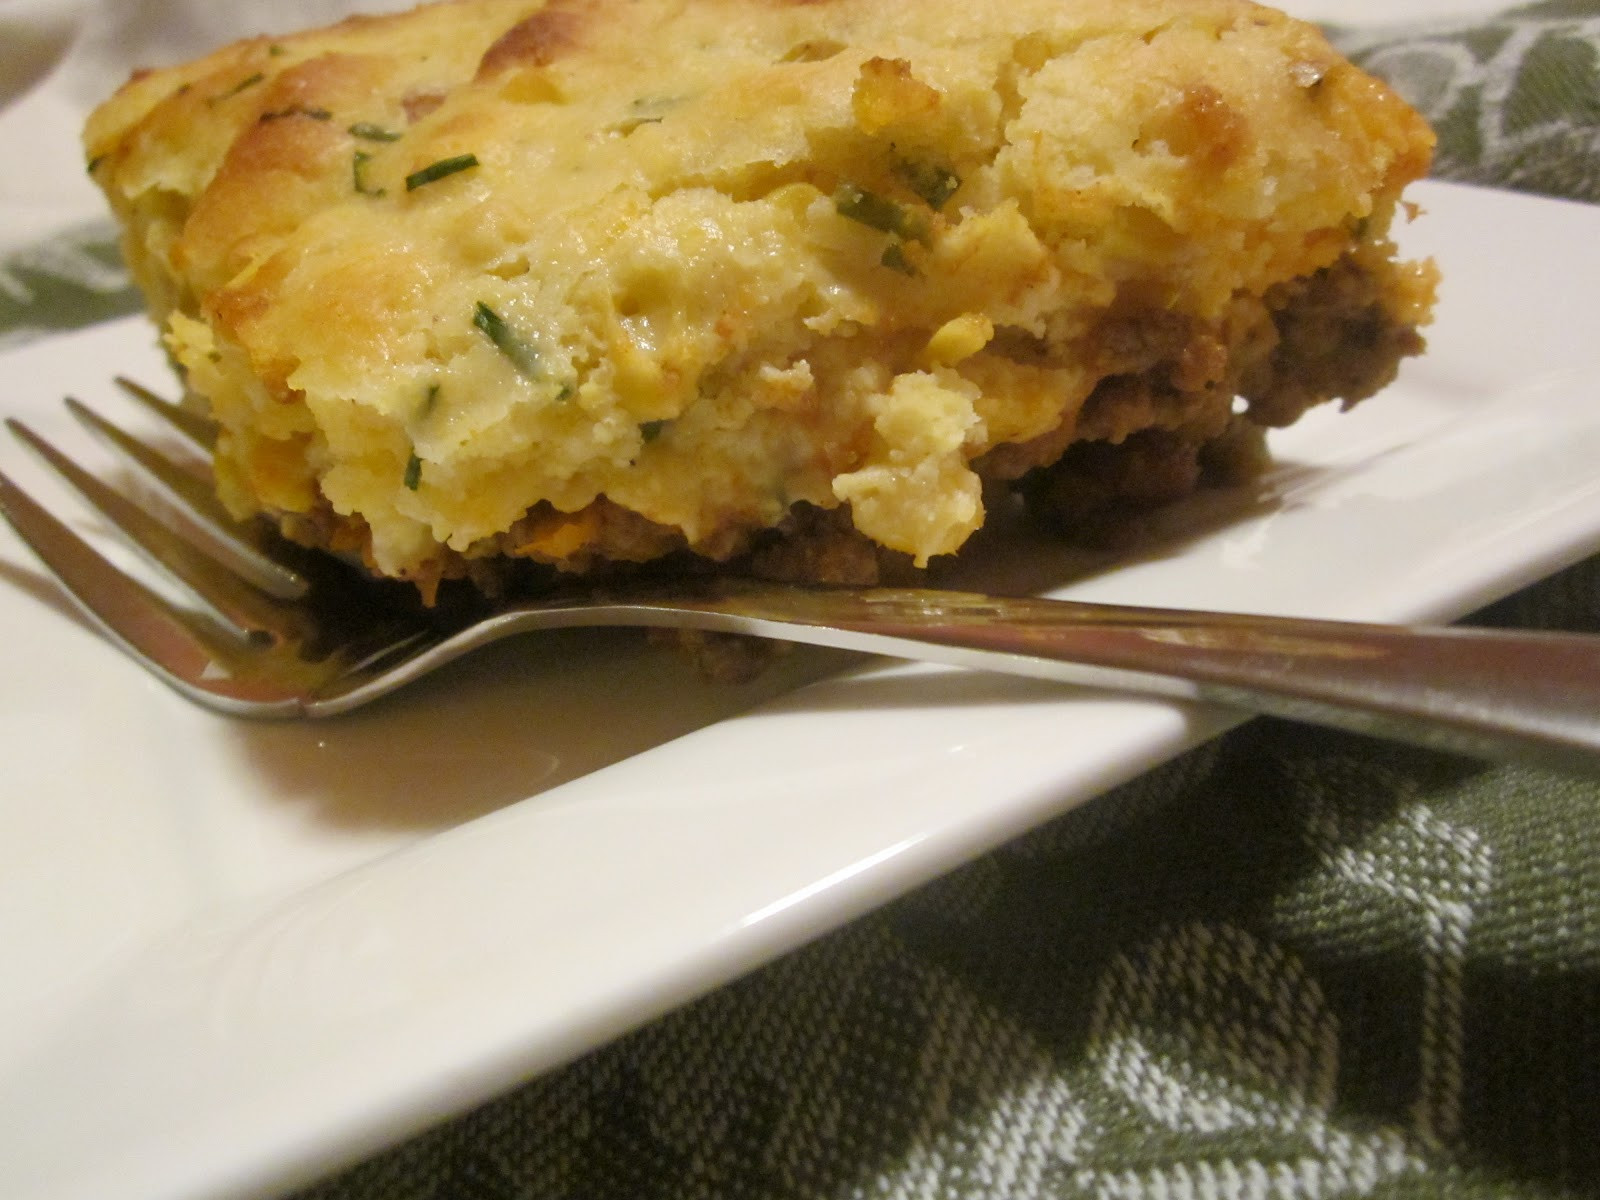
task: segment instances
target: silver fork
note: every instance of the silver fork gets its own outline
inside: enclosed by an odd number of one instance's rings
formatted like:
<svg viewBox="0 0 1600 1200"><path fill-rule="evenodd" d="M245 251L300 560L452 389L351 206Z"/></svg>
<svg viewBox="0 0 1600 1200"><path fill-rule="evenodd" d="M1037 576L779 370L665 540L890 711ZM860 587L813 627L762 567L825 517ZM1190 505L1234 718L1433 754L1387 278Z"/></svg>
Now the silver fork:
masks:
<svg viewBox="0 0 1600 1200"><path fill-rule="evenodd" d="M1399 626L1093 604L926 589L797 587L719 576L630 583L513 602L421 605L410 586L372 579L333 556L299 550L264 528L236 525L222 510L197 467L215 438L208 422L130 382L118 381L200 454L174 456L69 400L73 413L161 485L167 507L155 517L14 419L7 425L198 603L175 601L112 564L12 480L0 474L0 509L86 613L132 657L191 700L221 712L249 717L328 717L356 709L471 651L514 634L572 626L653 626L752 635L1226 705L1486 757L1532 761L1591 772L1600 764L1600 638L1568 634Z"/></svg>

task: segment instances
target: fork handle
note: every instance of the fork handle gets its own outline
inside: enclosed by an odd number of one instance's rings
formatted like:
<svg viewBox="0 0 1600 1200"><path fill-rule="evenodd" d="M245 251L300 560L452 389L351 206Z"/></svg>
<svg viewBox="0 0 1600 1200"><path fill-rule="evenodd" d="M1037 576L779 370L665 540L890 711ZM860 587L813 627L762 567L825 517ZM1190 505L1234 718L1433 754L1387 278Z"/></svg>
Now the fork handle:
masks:
<svg viewBox="0 0 1600 1200"><path fill-rule="evenodd" d="M740 619L727 629L1079 683L1198 700L1489 758L1529 761L1592 774L1600 769L1600 638L1585 635L1451 627L1418 627L1090 604L1032 598L1002 598L914 589L807 590L732 587L705 608ZM848 643L823 627L855 635Z"/></svg>

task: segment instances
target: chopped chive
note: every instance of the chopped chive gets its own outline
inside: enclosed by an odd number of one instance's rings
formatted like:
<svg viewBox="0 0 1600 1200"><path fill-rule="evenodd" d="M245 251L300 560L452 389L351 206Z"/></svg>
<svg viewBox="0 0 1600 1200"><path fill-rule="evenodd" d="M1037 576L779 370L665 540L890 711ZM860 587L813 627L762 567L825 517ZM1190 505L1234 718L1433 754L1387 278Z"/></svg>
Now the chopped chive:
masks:
<svg viewBox="0 0 1600 1200"><path fill-rule="evenodd" d="M206 103L215 104L235 96L252 87L263 82L266 78L263 73L257 72L242 80L229 90L211 97Z"/></svg>
<svg viewBox="0 0 1600 1200"><path fill-rule="evenodd" d="M284 109L263 113L258 120L262 123L300 116L319 121L330 121L333 114L327 109L295 106Z"/></svg>
<svg viewBox="0 0 1600 1200"><path fill-rule="evenodd" d="M275 57L280 57L287 53L286 49L281 45L274 44L268 47L268 56Z"/></svg>
<svg viewBox="0 0 1600 1200"><path fill-rule="evenodd" d="M435 162L407 176L405 181L406 189L410 191L456 173L479 166L479 162L474 154L468 153Z"/></svg>
<svg viewBox="0 0 1600 1200"><path fill-rule="evenodd" d="M414 492L418 490L421 481L422 463L418 455L413 450L406 464L403 481L405 487L409 490Z"/></svg>
<svg viewBox="0 0 1600 1200"><path fill-rule="evenodd" d="M909 239L919 238L925 231L921 221L899 204L852 184L842 184L834 194L835 210L845 218L881 231Z"/></svg>
<svg viewBox="0 0 1600 1200"><path fill-rule="evenodd" d="M645 444L651 443L658 439L669 424L669 420L662 419L644 422L639 427L642 439Z"/></svg>
<svg viewBox="0 0 1600 1200"><path fill-rule="evenodd" d="M480 301L476 304L473 323L503 355L508 358L520 374L532 381L542 378L538 353L534 347L517 335L503 318L486 304Z"/></svg>
<svg viewBox="0 0 1600 1200"><path fill-rule="evenodd" d="M625 137L645 125L661 123L664 118L657 116L637 116L626 119L611 127L611 131Z"/></svg>
<svg viewBox="0 0 1600 1200"><path fill-rule="evenodd" d="M392 142L400 140L402 134L385 128L374 123L366 122L358 122L349 126L347 132L358 139L379 142Z"/></svg>
<svg viewBox="0 0 1600 1200"><path fill-rule="evenodd" d="M785 64L821 62L835 56L844 49L841 43L825 38L799 42L791 48L777 61Z"/></svg>
<svg viewBox="0 0 1600 1200"><path fill-rule="evenodd" d="M956 173L936 164L906 161L897 165L895 172L906 184L911 191L936 211L941 210L961 185L961 179Z"/></svg>
<svg viewBox="0 0 1600 1200"><path fill-rule="evenodd" d="M385 189L371 187L366 178L366 169L372 157L369 153L362 151L356 151L353 157L352 174L354 190L359 194L376 197L385 196Z"/></svg>
<svg viewBox="0 0 1600 1200"><path fill-rule="evenodd" d="M419 419L424 419L431 415L436 407L441 390L441 386L437 381L430 384L426 390L418 415Z"/></svg>
<svg viewBox="0 0 1600 1200"><path fill-rule="evenodd" d="M919 273L916 268L905 255L903 243L894 240L884 250L880 258L880 264L885 267L907 276L915 276Z"/></svg>
<svg viewBox="0 0 1600 1200"><path fill-rule="evenodd" d="M94 157L89 160L86 165L86 172L92 175L95 171L105 160L107 156L103 154Z"/></svg>

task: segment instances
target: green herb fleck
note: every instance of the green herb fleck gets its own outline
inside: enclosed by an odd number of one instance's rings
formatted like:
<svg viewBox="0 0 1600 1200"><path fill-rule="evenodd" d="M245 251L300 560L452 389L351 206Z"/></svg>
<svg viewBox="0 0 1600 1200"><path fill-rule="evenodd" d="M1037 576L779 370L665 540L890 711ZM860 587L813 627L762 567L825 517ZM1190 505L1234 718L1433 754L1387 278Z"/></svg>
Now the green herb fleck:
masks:
<svg viewBox="0 0 1600 1200"><path fill-rule="evenodd" d="M474 324L502 354L508 358L520 374L532 381L542 378L538 353L532 345L520 337L503 318L486 304L480 301L475 306Z"/></svg>
<svg viewBox="0 0 1600 1200"><path fill-rule="evenodd" d="M86 165L86 172L92 175L96 170L105 160L107 156L103 154L94 157L89 160Z"/></svg>
<svg viewBox="0 0 1600 1200"><path fill-rule="evenodd" d="M668 95L647 95L634 98L630 104L631 116L610 128L623 136L627 136L643 125L660 123L667 113L682 103L684 97Z"/></svg>
<svg viewBox="0 0 1600 1200"><path fill-rule="evenodd" d="M658 118L682 103L685 97L674 95L647 95L634 98L629 105L634 112L653 116Z"/></svg>
<svg viewBox="0 0 1600 1200"><path fill-rule="evenodd" d="M359 194L375 197L385 196L385 189L372 187L367 180L367 167L373 155L363 151L356 151L353 157L352 174L354 190Z"/></svg>
<svg viewBox="0 0 1600 1200"><path fill-rule="evenodd" d="M816 39L799 42L783 55L778 61L785 64L819 62L835 56L844 49L842 44L831 39Z"/></svg>
<svg viewBox="0 0 1600 1200"><path fill-rule="evenodd" d="M435 162L414 172L406 177L405 185L408 192L459 172L479 166L479 162L474 154L468 153Z"/></svg>
<svg viewBox="0 0 1600 1200"><path fill-rule="evenodd" d="M403 134L385 128L374 123L366 122L359 122L349 126L347 132L358 139L377 142L394 142L400 140Z"/></svg>
<svg viewBox="0 0 1600 1200"><path fill-rule="evenodd" d="M669 420L662 419L644 422L639 427L642 439L645 444L650 444L659 438L669 424Z"/></svg>
<svg viewBox="0 0 1600 1200"><path fill-rule="evenodd" d="M612 131L626 137L645 125L661 123L665 118L659 116L634 116L626 119L611 127Z"/></svg>
<svg viewBox="0 0 1600 1200"><path fill-rule="evenodd" d="M286 49L281 45L274 44L268 47L268 56L275 57L281 57L287 53Z"/></svg>
<svg viewBox="0 0 1600 1200"><path fill-rule="evenodd" d="M260 123L265 123L297 116L301 116L318 121L326 121L331 120L333 114L328 110L320 108L313 108L301 106L293 106L288 108L263 113L259 119Z"/></svg>
<svg viewBox="0 0 1600 1200"><path fill-rule="evenodd" d="M961 186L961 179L956 173L938 165L922 162L905 161L897 165L895 172L906 184L911 191L936 211L941 210Z"/></svg>
<svg viewBox="0 0 1600 1200"><path fill-rule="evenodd" d="M430 416L435 409L441 392L441 385L437 382L433 382L427 388L418 413L418 419L425 419Z"/></svg>
<svg viewBox="0 0 1600 1200"><path fill-rule="evenodd" d="M216 104L233 97L252 87L264 82L266 77L263 73L257 72L245 78L228 90L212 97L206 102L210 104Z"/></svg>
<svg viewBox="0 0 1600 1200"><path fill-rule="evenodd" d="M907 239L918 239L926 232L920 219L899 204L852 184L840 185L834 195L835 209L841 216L869 227Z"/></svg>
<svg viewBox="0 0 1600 1200"><path fill-rule="evenodd" d="M406 464L403 481L405 487L409 490L414 492L418 490L421 481L422 463L418 455L413 450Z"/></svg>
<svg viewBox="0 0 1600 1200"><path fill-rule="evenodd" d="M880 264L885 267L907 276L916 276L918 272L916 267L906 256L903 243L893 240L884 250L880 258Z"/></svg>

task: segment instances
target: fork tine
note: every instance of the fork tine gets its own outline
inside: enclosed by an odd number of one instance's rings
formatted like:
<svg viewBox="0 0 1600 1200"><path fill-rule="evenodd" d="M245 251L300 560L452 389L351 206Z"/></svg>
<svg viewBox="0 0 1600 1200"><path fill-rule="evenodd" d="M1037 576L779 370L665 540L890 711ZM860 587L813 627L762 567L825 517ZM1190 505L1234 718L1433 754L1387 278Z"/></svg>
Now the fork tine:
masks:
<svg viewBox="0 0 1600 1200"><path fill-rule="evenodd" d="M172 401L126 377L117 376L114 381L118 387L165 423L183 435L196 449L208 456L215 450L217 427L213 421Z"/></svg>
<svg viewBox="0 0 1600 1200"><path fill-rule="evenodd" d="M187 507L219 521L227 520L226 512L211 490L209 480L198 463L183 463L134 436L74 397L67 396L65 403L70 412L83 424L181 498Z"/></svg>
<svg viewBox="0 0 1600 1200"><path fill-rule="evenodd" d="M156 564L188 588L226 622L245 636L264 635L276 642L300 641L305 630L294 609L263 593L87 471L21 422L11 417L5 422L15 435L37 453L115 527Z"/></svg>
<svg viewBox="0 0 1600 1200"><path fill-rule="evenodd" d="M248 711L262 715L294 716L304 711L301 691L262 676L235 671L222 644L203 636L197 623L114 566L47 511L11 479L0 472L0 512L54 574L81 608L115 641L163 681L206 706L226 711Z"/></svg>
<svg viewBox="0 0 1600 1200"><path fill-rule="evenodd" d="M268 594L281 599L301 599L309 589L308 580L266 552L267 539L251 539L216 498L210 483L70 396L64 402L74 416L163 487L197 523L196 534L211 552ZM150 392L147 404L158 410L182 411Z"/></svg>

